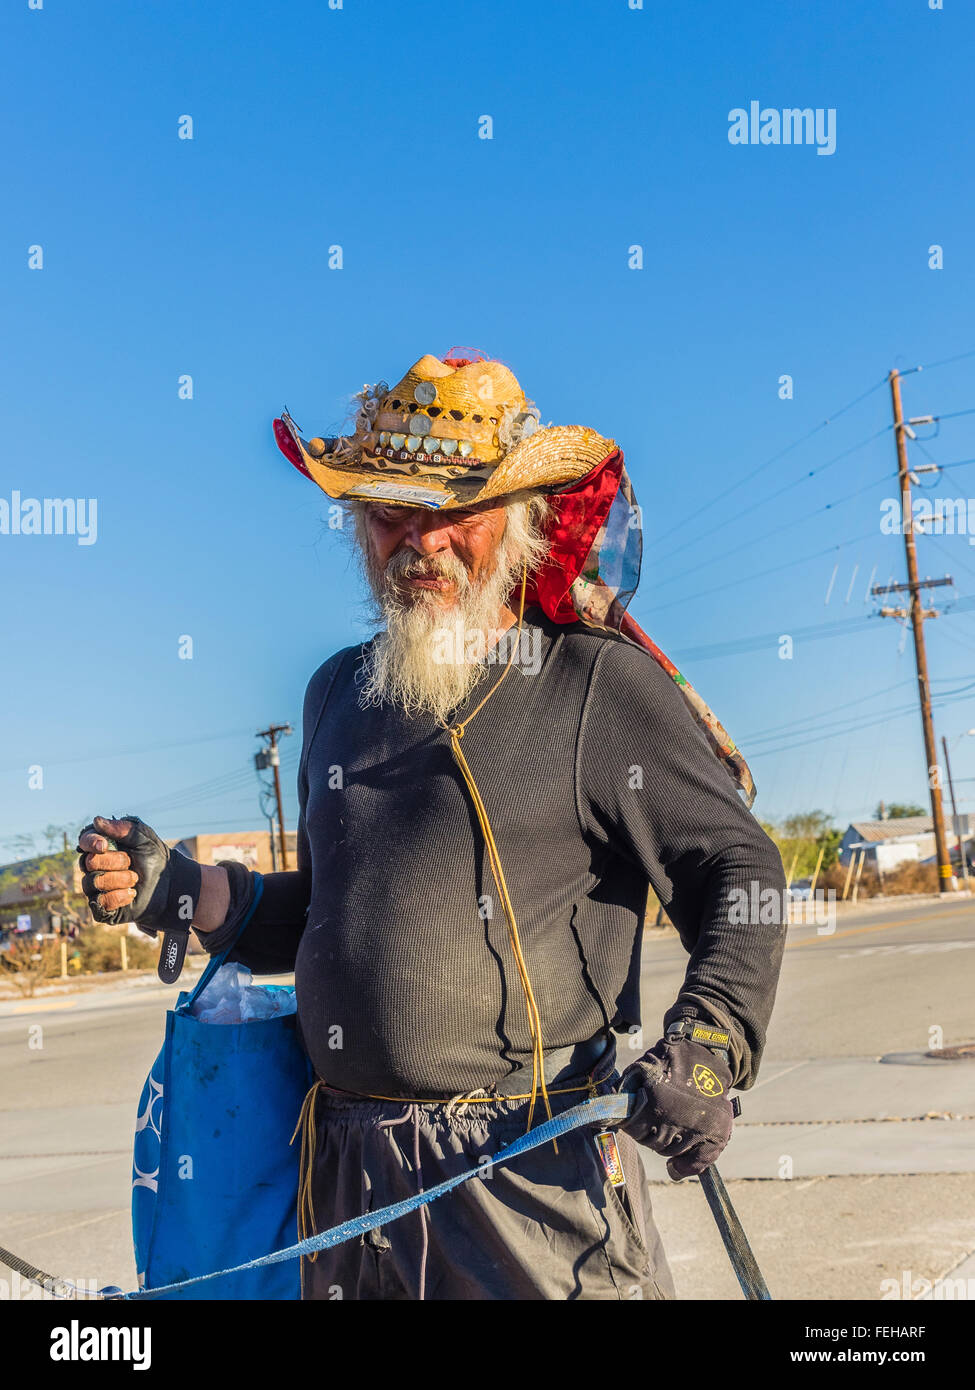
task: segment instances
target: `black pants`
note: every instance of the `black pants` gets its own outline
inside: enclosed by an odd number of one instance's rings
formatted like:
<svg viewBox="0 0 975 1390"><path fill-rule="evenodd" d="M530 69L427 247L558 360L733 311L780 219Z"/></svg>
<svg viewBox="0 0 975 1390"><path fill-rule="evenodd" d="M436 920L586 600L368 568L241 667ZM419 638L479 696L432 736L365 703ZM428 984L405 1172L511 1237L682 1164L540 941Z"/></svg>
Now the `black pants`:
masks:
<svg viewBox="0 0 975 1390"><path fill-rule="evenodd" d="M321 1231L358 1215L413 1195L481 1162L486 1175L472 1179L420 1211L301 1263L304 1299L413 1300L666 1299L675 1297L673 1282L652 1217L649 1193L637 1146L626 1134L615 1134L626 1181L623 1189L610 1184L595 1139L599 1126L585 1127L558 1140L558 1154L549 1143L494 1170L484 1161L526 1132L527 1101L495 1100L455 1105L355 1099L320 1087L315 1107L316 1139L311 1175L316 1230ZM550 1097L554 1114L586 1099L585 1092Z"/></svg>

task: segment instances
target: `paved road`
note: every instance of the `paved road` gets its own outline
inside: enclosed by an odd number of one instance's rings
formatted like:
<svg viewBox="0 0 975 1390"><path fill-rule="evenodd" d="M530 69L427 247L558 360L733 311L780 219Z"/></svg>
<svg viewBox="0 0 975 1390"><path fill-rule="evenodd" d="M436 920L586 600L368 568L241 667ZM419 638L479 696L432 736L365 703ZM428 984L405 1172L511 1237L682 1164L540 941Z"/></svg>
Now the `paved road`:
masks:
<svg viewBox="0 0 975 1390"><path fill-rule="evenodd" d="M975 1039L971 983L975 948L975 905L926 901L895 907L872 905L843 913L830 937L811 927L792 928L765 1061L758 1085L743 1097L744 1113L721 1167L775 1296L797 1298L880 1298L882 1280L970 1276L975 1277L975 1062L921 1062L935 1028L945 1045ZM0 1243L65 1277L131 1286L135 1279L127 1221L132 1125L140 1089L161 1040L164 1012L177 991L136 985L89 994L0 1005ZM659 1159L646 1155L657 1214L682 1297L733 1298L739 1293L697 1182L670 1184ZM647 1046L680 984L685 958L674 935L649 933L643 961ZM893 1063L878 1060L891 1053L916 1055Z"/></svg>
<svg viewBox="0 0 975 1390"><path fill-rule="evenodd" d="M975 901L926 901L841 911L833 935L818 935L814 926L791 929L763 1067L755 1088L742 1096L743 1114L720 1166L774 1296L795 1298L878 1298L891 1287L881 1280L913 1281L968 1277L975 1288L975 1063L924 1060L933 1040L946 1046L975 1039ZM682 1297L735 1297L738 1291L698 1183L670 1184L657 1158L647 1155L656 1210ZM680 944L670 935L648 941L644 956L645 1018L656 1018L672 1001L684 971ZM899 1053L901 1062L879 1060Z"/></svg>

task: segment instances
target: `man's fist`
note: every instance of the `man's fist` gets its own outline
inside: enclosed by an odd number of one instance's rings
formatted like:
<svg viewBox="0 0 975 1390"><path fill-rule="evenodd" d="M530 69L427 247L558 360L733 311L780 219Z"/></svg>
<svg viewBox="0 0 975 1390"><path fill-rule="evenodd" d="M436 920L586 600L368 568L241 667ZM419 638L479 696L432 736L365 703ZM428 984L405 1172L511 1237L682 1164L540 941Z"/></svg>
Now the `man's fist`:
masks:
<svg viewBox="0 0 975 1390"><path fill-rule="evenodd" d="M117 820L96 816L91 824L83 829L79 837L80 864L83 871L82 886L96 920L113 925L136 921L145 928L154 930L158 924L151 919L165 905L158 890L170 857L170 851L151 828L133 816Z"/></svg>
<svg viewBox="0 0 975 1390"><path fill-rule="evenodd" d="M697 1175L716 1161L732 1135L733 1111L728 1092L733 1080L728 1066L708 1048L688 1039L658 1042L654 1048L624 1072L619 1090L634 1092L638 1099L633 1113L619 1126L640 1142L668 1158L668 1173L676 1179Z"/></svg>
<svg viewBox="0 0 975 1390"><path fill-rule="evenodd" d="M116 920L112 914L134 902L139 876L132 868L129 853L112 848L110 841L124 839L132 829L129 821L116 821L96 815L92 824L81 831L77 848L80 853L80 866L83 872L82 886L96 920L108 922Z"/></svg>
<svg viewBox="0 0 975 1390"><path fill-rule="evenodd" d="M190 928L199 905L202 883L201 865L181 854L173 854L156 833L136 816L129 815L116 820L98 816L80 832L78 847L83 874L82 885L95 920L112 925L134 922L151 936L158 930L165 932L159 967L160 977L170 983L179 977Z"/></svg>

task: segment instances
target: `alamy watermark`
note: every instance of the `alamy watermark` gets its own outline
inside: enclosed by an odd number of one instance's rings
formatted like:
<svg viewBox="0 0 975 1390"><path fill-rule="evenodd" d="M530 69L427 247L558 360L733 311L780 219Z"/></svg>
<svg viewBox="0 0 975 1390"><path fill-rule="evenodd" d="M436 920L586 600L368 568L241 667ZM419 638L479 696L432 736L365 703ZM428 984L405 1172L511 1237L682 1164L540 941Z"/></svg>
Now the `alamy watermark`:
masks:
<svg viewBox="0 0 975 1390"><path fill-rule="evenodd" d="M0 1302L13 1301L43 1301L64 1300L68 1298L96 1298L101 1284L95 1279L71 1280L49 1276L39 1280L29 1279L13 1270L9 1278L0 1278Z"/></svg>
<svg viewBox="0 0 975 1390"><path fill-rule="evenodd" d="M74 535L79 545L93 545L97 539L97 498L45 498L23 497L19 490L13 490L9 499L0 496L0 535Z"/></svg>
<svg viewBox="0 0 975 1390"><path fill-rule="evenodd" d="M729 127L728 136L729 143L741 145L815 145L817 155L832 155L836 148L836 108L762 108L758 100L752 100L747 108L735 108L728 112Z"/></svg>
<svg viewBox="0 0 975 1390"><path fill-rule="evenodd" d="M962 1301L975 1301L975 1278L969 1277L939 1277L932 1280L922 1276L915 1277L911 1270L903 1270L900 1279L888 1278L880 1281L881 1299L909 1301L923 1299Z"/></svg>
<svg viewBox="0 0 975 1390"><path fill-rule="evenodd" d="M907 493L903 499L888 497L880 502L881 517L880 528L882 534L904 534L916 530L926 534L967 535L969 545L975 545L975 498L916 497L909 501Z"/></svg>
<svg viewBox="0 0 975 1390"><path fill-rule="evenodd" d="M434 663L456 665L467 663L505 664L509 661L532 675L537 675L541 668L541 631L538 627L523 628L520 633L515 629L483 629L467 627L461 618L452 625L439 628L432 634L432 655Z"/></svg>
<svg viewBox="0 0 975 1390"><path fill-rule="evenodd" d="M801 897L788 888L782 890L772 887L765 887L756 879L746 887L731 889L728 894L729 907L728 920L730 925L753 925L794 924L816 925L818 935L832 935L836 928L836 893L834 889L820 889Z"/></svg>

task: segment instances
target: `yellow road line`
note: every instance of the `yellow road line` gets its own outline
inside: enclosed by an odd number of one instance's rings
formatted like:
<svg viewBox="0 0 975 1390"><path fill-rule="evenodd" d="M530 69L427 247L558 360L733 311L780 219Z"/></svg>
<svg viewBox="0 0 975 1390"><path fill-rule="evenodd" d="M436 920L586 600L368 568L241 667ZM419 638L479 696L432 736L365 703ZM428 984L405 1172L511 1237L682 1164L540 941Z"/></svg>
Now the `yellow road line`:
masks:
<svg viewBox="0 0 975 1390"><path fill-rule="evenodd" d="M829 934L819 934L805 940L787 942L786 949L806 946L823 942L830 942L852 936L885 930L900 926L913 925L940 919L940 913L930 913L918 917L908 918L873 924L873 925L847 929Z"/></svg>

